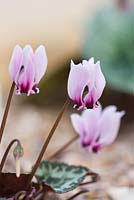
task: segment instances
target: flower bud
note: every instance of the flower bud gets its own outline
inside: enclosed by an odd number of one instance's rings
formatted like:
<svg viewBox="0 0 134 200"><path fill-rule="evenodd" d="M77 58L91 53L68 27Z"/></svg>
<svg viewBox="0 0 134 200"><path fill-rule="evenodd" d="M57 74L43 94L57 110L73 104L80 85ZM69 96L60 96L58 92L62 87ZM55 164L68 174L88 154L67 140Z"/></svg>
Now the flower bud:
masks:
<svg viewBox="0 0 134 200"><path fill-rule="evenodd" d="M21 158L22 158L24 153L23 148L20 143L18 143L15 148L13 152L14 158L15 158L16 172L16 177L18 177L19 179L20 175L20 164Z"/></svg>

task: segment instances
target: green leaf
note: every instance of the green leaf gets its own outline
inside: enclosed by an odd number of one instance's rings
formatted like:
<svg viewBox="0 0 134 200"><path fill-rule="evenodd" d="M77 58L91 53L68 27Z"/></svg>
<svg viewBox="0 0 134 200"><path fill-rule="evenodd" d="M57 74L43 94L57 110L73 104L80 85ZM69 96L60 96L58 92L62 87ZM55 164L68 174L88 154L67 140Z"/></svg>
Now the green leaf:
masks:
<svg viewBox="0 0 134 200"><path fill-rule="evenodd" d="M46 184L53 188L54 191L58 193L63 193L68 192L76 188L84 179L91 171L87 168L86 167L78 166L68 165L64 163L52 162L46 161L42 161L39 167L36 172L36 176L39 181L43 181Z"/></svg>

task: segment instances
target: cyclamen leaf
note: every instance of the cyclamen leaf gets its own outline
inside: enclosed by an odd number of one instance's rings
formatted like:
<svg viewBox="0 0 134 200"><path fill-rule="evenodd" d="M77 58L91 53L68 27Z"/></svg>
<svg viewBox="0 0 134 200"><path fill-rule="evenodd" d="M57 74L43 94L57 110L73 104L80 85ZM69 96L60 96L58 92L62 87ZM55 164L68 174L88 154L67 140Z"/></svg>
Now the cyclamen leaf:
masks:
<svg viewBox="0 0 134 200"><path fill-rule="evenodd" d="M54 191L58 193L63 193L68 192L76 188L84 179L91 171L87 168L86 167L78 166L68 165L64 163L52 162L46 161L42 161L39 167L36 172L36 176L39 181L43 181L46 184L53 188Z"/></svg>

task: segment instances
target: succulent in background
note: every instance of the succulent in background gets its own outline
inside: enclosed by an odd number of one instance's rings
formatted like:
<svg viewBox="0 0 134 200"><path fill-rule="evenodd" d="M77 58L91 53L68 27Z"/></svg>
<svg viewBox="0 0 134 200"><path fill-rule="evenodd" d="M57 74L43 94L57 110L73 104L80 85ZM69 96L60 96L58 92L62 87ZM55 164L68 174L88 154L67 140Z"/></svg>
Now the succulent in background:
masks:
<svg viewBox="0 0 134 200"><path fill-rule="evenodd" d="M101 61L102 65L102 69L106 77L108 85L114 89L124 92L129 93L134 93L134 11L132 7L128 6L120 6L125 4L123 3L129 3L129 1L120 0L120 5L118 1L114 1L118 4L116 6L112 6L108 8L105 8L97 12L96 16L90 22L88 21L86 25L84 44L82 53L84 58L95 55L96 59Z"/></svg>

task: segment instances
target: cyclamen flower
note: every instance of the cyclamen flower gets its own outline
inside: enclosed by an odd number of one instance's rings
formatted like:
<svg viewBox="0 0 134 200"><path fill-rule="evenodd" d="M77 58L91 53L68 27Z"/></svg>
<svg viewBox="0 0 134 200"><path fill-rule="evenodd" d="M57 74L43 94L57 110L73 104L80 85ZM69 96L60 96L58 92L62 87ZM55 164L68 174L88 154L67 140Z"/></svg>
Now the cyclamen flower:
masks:
<svg viewBox="0 0 134 200"><path fill-rule="evenodd" d="M116 106L108 106L102 111L103 110L99 107L98 107L94 109L88 109L83 111L81 116L77 114L72 114L71 117L72 124L76 132L79 134L80 138L80 142L83 148L84 148L90 152L92 152L96 153L100 150L105 146L110 144L113 143L117 136L119 130L120 124L121 119L124 114L124 110L120 112L116 111Z"/></svg>
<svg viewBox="0 0 134 200"><path fill-rule="evenodd" d="M37 85L43 76L46 71L47 65L47 58L46 54L45 47L41 45L36 50L34 54L33 50L30 45L27 45L22 49L18 44L14 49L9 66L9 70L12 80L13 80L17 87L17 94L26 93L27 93L28 97L31 94L39 93L39 88L38 90Z"/></svg>
<svg viewBox="0 0 134 200"><path fill-rule="evenodd" d="M100 62L94 63L94 58L92 58L88 60L90 61L85 60L81 61L83 62L79 64L74 64L72 60L71 63L71 69L69 74L68 83L68 94L70 98L74 101L75 105L78 109L79 110L85 108L92 108L96 105L98 100L101 96L105 86L105 79L100 66Z"/></svg>

